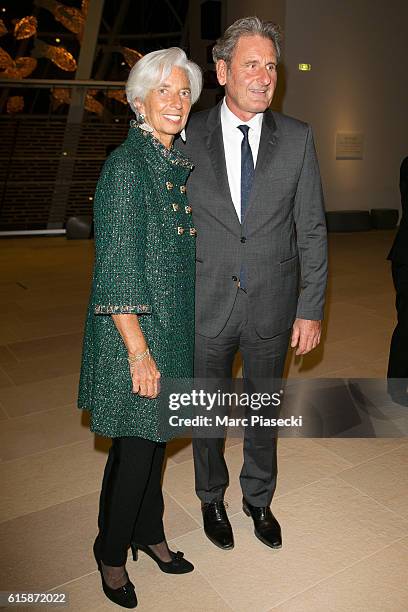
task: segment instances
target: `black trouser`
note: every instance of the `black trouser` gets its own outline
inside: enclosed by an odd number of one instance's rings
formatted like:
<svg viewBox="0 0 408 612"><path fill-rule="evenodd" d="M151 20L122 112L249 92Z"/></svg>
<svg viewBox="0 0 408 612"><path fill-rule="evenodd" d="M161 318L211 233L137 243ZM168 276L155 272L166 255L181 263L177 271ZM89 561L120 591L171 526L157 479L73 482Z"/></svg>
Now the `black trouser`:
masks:
<svg viewBox="0 0 408 612"><path fill-rule="evenodd" d="M227 379L232 377L232 366L235 354L240 349L243 361L243 374L245 379L261 381L261 383L282 377L290 334L290 330L273 338L267 339L260 338L256 332L248 307L248 295L239 289L233 310L223 331L215 338L208 338L197 334L195 349L195 376L199 378L212 379ZM260 507L270 505L276 487L277 473L277 445L276 437L255 436L253 431L245 432L243 453L244 461L240 476L240 483L244 498L252 505ZM196 492L202 502L206 503L222 499L228 483L228 471L223 452L224 442L222 438L198 438L193 440Z"/></svg>
<svg viewBox="0 0 408 612"><path fill-rule="evenodd" d="M397 325L393 333L391 343L387 377L393 379L408 379L408 264L401 264L392 262L392 273L396 294ZM398 385L401 385L401 391L405 391L403 382L396 381L394 390L398 393ZM389 380L389 386L391 392L393 389L393 383Z"/></svg>
<svg viewBox="0 0 408 612"><path fill-rule="evenodd" d="M113 438L104 474L100 499L98 523L101 542L101 558L105 564L113 566L125 565L128 549L131 541L146 544L157 544L165 539L162 520L164 506L161 485L161 478L165 449L165 443L158 443L138 437L119 437Z"/></svg>

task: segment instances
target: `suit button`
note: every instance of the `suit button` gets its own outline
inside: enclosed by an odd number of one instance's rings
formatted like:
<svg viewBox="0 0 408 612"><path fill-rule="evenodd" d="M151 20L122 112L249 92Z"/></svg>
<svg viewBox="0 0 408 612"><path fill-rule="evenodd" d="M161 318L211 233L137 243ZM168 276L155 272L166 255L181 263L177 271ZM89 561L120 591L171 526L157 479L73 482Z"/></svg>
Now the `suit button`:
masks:
<svg viewBox="0 0 408 612"><path fill-rule="evenodd" d="M241 237L241 243L245 243L246 241L246 237Z"/></svg>
<svg viewBox="0 0 408 612"><path fill-rule="evenodd" d="M232 279L235 283L236 282L238 281L238 277L234 275L233 274Z"/></svg>

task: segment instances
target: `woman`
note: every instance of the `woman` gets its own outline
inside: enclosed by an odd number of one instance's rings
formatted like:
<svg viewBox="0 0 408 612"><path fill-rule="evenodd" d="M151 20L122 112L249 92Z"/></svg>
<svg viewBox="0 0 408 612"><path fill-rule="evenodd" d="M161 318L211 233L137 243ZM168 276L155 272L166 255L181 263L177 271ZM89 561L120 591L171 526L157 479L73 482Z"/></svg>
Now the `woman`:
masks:
<svg viewBox="0 0 408 612"><path fill-rule="evenodd" d="M137 605L136 595L125 568L129 544L136 561L139 548L154 559L162 571L169 573L185 573L193 570L193 565L183 558L183 553L169 551L162 525L163 504L161 476L166 440L163 436L158 399L160 375L172 378L191 377L193 364L195 235L185 191L185 183L192 166L182 154L172 148L174 136L184 129L192 104L199 98L202 80L200 69L177 47L146 54L131 70L126 87L127 98L136 115L125 142L108 157L97 185L94 208L95 238L95 268L85 331L78 406L91 412L91 431L113 438L103 479L98 520L99 533L94 545L94 551L106 596L115 603L129 608Z"/></svg>

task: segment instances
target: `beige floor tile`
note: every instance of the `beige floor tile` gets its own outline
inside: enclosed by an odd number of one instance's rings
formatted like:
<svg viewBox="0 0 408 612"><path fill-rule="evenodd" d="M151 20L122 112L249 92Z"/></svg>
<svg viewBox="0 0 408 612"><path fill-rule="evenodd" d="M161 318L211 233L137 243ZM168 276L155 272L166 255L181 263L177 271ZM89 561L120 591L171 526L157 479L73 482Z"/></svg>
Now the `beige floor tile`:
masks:
<svg viewBox="0 0 408 612"><path fill-rule="evenodd" d="M330 378L374 378L385 379L387 374L388 358L388 352L379 360L372 362L368 361L365 363L357 366L341 368L341 369L325 373L325 377Z"/></svg>
<svg viewBox="0 0 408 612"><path fill-rule="evenodd" d="M231 483L226 495L236 537L236 549L226 552L214 548L202 533L200 505L195 493L191 445L180 441L170 444L165 481L165 522L167 537L195 563L197 571L186 577L170 577L160 573L146 556L130 566L140 592L141 609L173 609L266 611L275 606L304 611L325 612L332 601L336 604L335 612L400 611L400 572L407 567L401 551L408 551L407 523L406 484L407 444L397 439L369 440L324 440L280 439L279 444L279 474L273 509L283 526L284 549L273 552L254 539L250 520L241 514L241 492L238 478L242 463L242 442L231 438L225 445ZM71 580L72 609L114 609L101 592L90 548L95 534L100 482L106 458L107 440L97 439L95 445L86 427L87 412L75 414L81 336L89 293L93 256L93 241L67 241L58 237L0 241L0 315L8 319L0 331L0 470L2 480L1 517L18 517L0 524L0 550L1 562L0 588L50 588ZM329 235L330 272L324 342L317 351L304 358L288 357L288 371L292 377L385 377L391 333L395 322L394 295L389 264L385 259L395 232ZM90 608L88 589L99 588L94 607ZM84 435L87 441L61 446L78 435ZM350 592L353 608L348 608L342 592ZM361 573L345 568L355 562ZM56 415L62 416L59 428ZM357 589L349 589L357 581Z"/></svg>
<svg viewBox="0 0 408 612"><path fill-rule="evenodd" d="M9 418L4 410L0 404L0 421L3 421Z"/></svg>
<svg viewBox="0 0 408 612"><path fill-rule="evenodd" d="M408 550L408 537L405 537L398 541L398 544L402 546L403 548Z"/></svg>
<svg viewBox="0 0 408 612"><path fill-rule="evenodd" d="M201 529L201 527L181 506L178 502L165 492L163 494L165 506L164 517L163 519L166 537L169 541L191 532L196 531Z"/></svg>
<svg viewBox="0 0 408 612"><path fill-rule="evenodd" d="M288 493L294 490L326 477L334 475L340 472L351 464L342 457L332 454L328 450L311 439L293 438L281 438L278 442L278 475L277 488L275 494L275 498Z"/></svg>
<svg viewBox="0 0 408 612"><path fill-rule="evenodd" d="M0 389L3 388L13 386L14 384L12 380L0 366Z"/></svg>
<svg viewBox="0 0 408 612"><path fill-rule="evenodd" d="M131 579L135 586L138 598L138 608L144 612L157 612L162 609L168 612L178 612L182 611L195 612L229 612L233 609L222 599L197 570L183 576L174 576L163 574L146 559L135 565L130 566L129 573ZM102 592L99 574L93 573L63 587L69 599L69 610L75 610L75 612L91 612L95 610L112 610L115 606L108 601Z"/></svg>
<svg viewBox="0 0 408 612"><path fill-rule="evenodd" d="M309 440L297 439L281 439L278 444L278 483L275 498L324 477L339 473L351 464ZM201 525L201 514L200 503L194 489L194 474L193 461L191 460L174 466L167 470L164 476L164 487ZM242 510L242 493L239 481L239 476L242 466L243 458L242 443L226 448L225 455L229 471L230 483L225 494L225 498L229 505L228 512L232 515Z"/></svg>
<svg viewBox="0 0 408 612"><path fill-rule="evenodd" d="M408 443L407 438L377 439L378 438L367 439L363 438L349 439L328 439L323 438L314 440L316 442L347 461L353 465L357 465L361 463L383 454L400 446Z"/></svg>
<svg viewBox="0 0 408 612"><path fill-rule="evenodd" d="M324 579L386 546L390 542L408 533L408 523L358 491L336 479L325 479L275 500L275 509L283 528L283 548L277 552L265 547L254 537L251 519L239 513L231 518L235 536L235 548L230 551L221 551L209 543L202 531L186 535L177 539L178 546L186 551L209 582L236 611L247 612L251 610L262 612Z"/></svg>
<svg viewBox="0 0 408 612"><path fill-rule="evenodd" d="M381 292L374 296L361 295L353 299L354 303L364 307L381 316L389 318L396 322L395 299L395 294L390 280L387 284L387 290Z"/></svg>
<svg viewBox="0 0 408 612"><path fill-rule="evenodd" d="M331 342L323 342L311 353L303 357L296 357L294 351L289 352L288 357L288 362L289 366L286 374L290 377L295 376L305 377L324 376L328 373L344 368L346 363L350 367L356 368L357 372L359 366L364 366L367 360L367 355L361 356L359 353L355 354L349 350L350 339ZM364 339L360 342L363 346Z"/></svg>
<svg viewBox="0 0 408 612"><path fill-rule="evenodd" d="M92 544L97 532L97 516L98 494L94 493L60 504L51 506L39 512L33 512L12 520L0 524L0 551L1 559L0 590L41 591L74 579L94 570L95 564L92 554Z"/></svg>
<svg viewBox="0 0 408 612"><path fill-rule="evenodd" d="M2 484L3 493L0 500L0 521L9 520L28 513L37 511L72 499L93 491L98 490L106 459L105 453L95 451L93 438L86 441L76 443L34 455L28 457L0 463L0 480Z"/></svg>
<svg viewBox="0 0 408 612"><path fill-rule="evenodd" d="M329 342L351 338L369 333L373 330L382 330L389 333L393 328L393 321L388 317L381 316L374 313L366 307L343 301L333 301L330 306L328 317L329 325L324 324L325 336L324 334L325 341Z"/></svg>
<svg viewBox="0 0 408 612"><path fill-rule="evenodd" d="M97 514L100 491L29 514L0 524L0 555L2 571L0 575L0 590L11 589L49 589L81 576L96 569L92 553L92 544L97 532ZM173 539L194 531L199 527L170 496L164 495L165 508L164 521L166 535L170 544ZM152 562L140 552L140 566L152 566L157 574ZM128 566L132 566L133 562L129 559Z"/></svg>
<svg viewBox="0 0 408 612"><path fill-rule="evenodd" d="M14 384L19 385L34 383L72 374L79 373L80 367L80 352L76 350L74 351L67 351L65 355L57 356L45 356L27 359L17 365L5 365L2 367Z"/></svg>
<svg viewBox="0 0 408 612"><path fill-rule="evenodd" d="M0 366L4 364L14 364L14 366L17 362L16 358L7 346L3 345L4 346L0 346Z"/></svg>
<svg viewBox="0 0 408 612"><path fill-rule="evenodd" d="M28 360L51 356L63 358L69 353L79 355L82 345L82 339L83 335L81 331L80 333L66 334L57 336L41 338L40 339L10 344L7 347L11 354L20 362L24 362Z"/></svg>
<svg viewBox="0 0 408 612"><path fill-rule="evenodd" d="M190 438L180 438L171 441L167 444L166 453L168 460L171 460L171 465L175 465L187 461L191 460L193 456L192 451L192 446Z"/></svg>
<svg viewBox="0 0 408 612"><path fill-rule="evenodd" d="M404 444L399 447L379 457L370 460L365 463L346 470L339 475L340 478L357 488L400 515L408 518L408 444Z"/></svg>
<svg viewBox="0 0 408 612"><path fill-rule="evenodd" d="M32 413L68 405L76 402L78 389L78 374L62 376L6 388L0 389L0 402L7 414L11 417L17 417Z"/></svg>
<svg viewBox="0 0 408 612"><path fill-rule="evenodd" d="M7 461L44 451L90 438L94 438L87 427L81 425L81 413L75 405L62 407L37 414L31 414L24 416L10 419L2 425L0 432L0 460Z"/></svg>
<svg viewBox="0 0 408 612"><path fill-rule="evenodd" d="M292 599L271 609L275 612L392 612L403 612L408 609L408 582L406 578L406 556L407 552L400 544L396 543L383 549L374 555L357 563L351 567L327 579Z"/></svg>

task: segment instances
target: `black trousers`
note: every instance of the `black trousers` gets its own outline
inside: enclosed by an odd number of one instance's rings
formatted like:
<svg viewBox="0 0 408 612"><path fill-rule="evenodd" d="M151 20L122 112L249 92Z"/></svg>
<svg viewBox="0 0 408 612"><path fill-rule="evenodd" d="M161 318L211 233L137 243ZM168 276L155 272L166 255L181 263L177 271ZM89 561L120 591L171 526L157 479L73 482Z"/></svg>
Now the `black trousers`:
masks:
<svg viewBox="0 0 408 612"><path fill-rule="evenodd" d="M161 485L161 479L165 448L165 443L158 443L138 437L119 437L113 438L104 474L100 499L98 522L102 561L107 565L120 566L125 564L130 543L157 544L165 539L162 520L164 506Z"/></svg>
<svg viewBox="0 0 408 612"><path fill-rule="evenodd" d="M408 264L400 264L392 261L392 273L396 294L397 324L392 336L387 375L389 379L408 379ZM404 390L402 381L389 382L389 387L390 391L394 390L398 395L398 385L406 394L406 381Z"/></svg>
<svg viewBox="0 0 408 612"><path fill-rule="evenodd" d="M245 379L263 381L282 378L290 334L290 330L273 338L267 339L259 338L248 308L248 297L244 291L238 290L233 310L223 331L215 338L209 338L196 334L195 347L195 377L209 379L231 379L233 361L237 350L241 351L243 362L243 374ZM244 498L251 504L258 507L270 505L276 487L277 473L277 442L276 437L255 436L253 431L245 432L243 447L244 460L240 476L240 483ZM222 499L229 482L228 470L224 457L224 438L195 438L193 442L196 493L202 502L206 503Z"/></svg>

